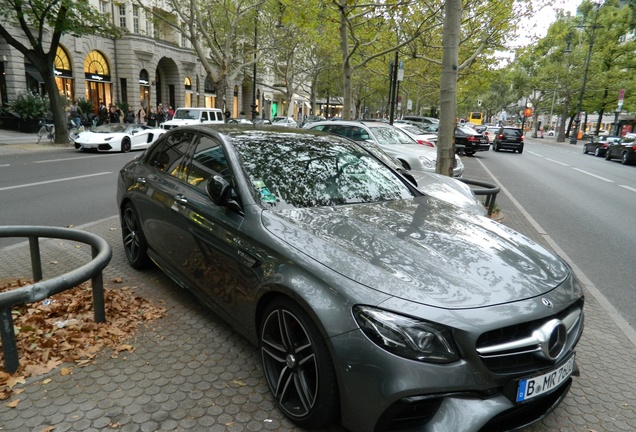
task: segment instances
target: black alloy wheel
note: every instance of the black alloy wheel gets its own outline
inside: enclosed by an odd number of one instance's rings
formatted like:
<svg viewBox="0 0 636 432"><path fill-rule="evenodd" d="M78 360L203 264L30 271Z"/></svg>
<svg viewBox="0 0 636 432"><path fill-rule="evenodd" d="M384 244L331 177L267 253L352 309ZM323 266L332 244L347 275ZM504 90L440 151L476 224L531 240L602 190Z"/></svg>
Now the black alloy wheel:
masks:
<svg viewBox="0 0 636 432"><path fill-rule="evenodd" d="M628 156L627 152L623 152L621 156L621 162L623 165L627 165L630 164L628 157Z"/></svg>
<svg viewBox="0 0 636 432"><path fill-rule="evenodd" d="M133 204L129 202L124 207L122 215L122 236L125 254L129 263L133 268L142 269L148 266L150 262L147 252L147 244L141 228L137 214Z"/></svg>
<svg viewBox="0 0 636 432"><path fill-rule="evenodd" d="M300 306L288 299L282 298L270 303L264 313L260 328L259 343L264 373L268 384L278 406L287 417L301 427L311 429L323 428L339 420L339 402L336 377L329 351L317 327Z"/></svg>
<svg viewBox="0 0 636 432"><path fill-rule="evenodd" d="M609 148L608 148L606 152L605 157L606 160L610 160L612 159Z"/></svg>
<svg viewBox="0 0 636 432"><path fill-rule="evenodd" d="M125 153L130 151L131 149L131 142L129 137L125 137L122 139L121 146L121 152Z"/></svg>
<svg viewBox="0 0 636 432"><path fill-rule="evenodd" d="M602 156L601 154L600 147L596 147L594 154L596 157L600 157Z"/></svg>

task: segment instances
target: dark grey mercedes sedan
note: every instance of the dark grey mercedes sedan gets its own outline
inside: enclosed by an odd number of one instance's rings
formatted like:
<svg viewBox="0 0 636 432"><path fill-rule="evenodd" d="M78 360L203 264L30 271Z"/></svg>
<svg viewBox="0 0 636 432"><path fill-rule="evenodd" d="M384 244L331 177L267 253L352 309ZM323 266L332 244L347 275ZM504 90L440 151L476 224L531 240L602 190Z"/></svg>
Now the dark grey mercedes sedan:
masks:
<svg viewBox="0 0 636 432"><path fill-rule="evenodd" d="M423 194L401 175L347 138L310 131L239 126L186 126L169 131L138 158L127 164L120 172L117 192L126 257L132 266L139 269L153 262L259 347L265 377L280 411L301 427L314 429L339 424L352 431L416 430L421 431L496 431L523 427L547 415L565 397L577 369L574 350L583 330L583 290L570 269L561 259L525 237L488 218L462 212L454 206Z"/></svg>

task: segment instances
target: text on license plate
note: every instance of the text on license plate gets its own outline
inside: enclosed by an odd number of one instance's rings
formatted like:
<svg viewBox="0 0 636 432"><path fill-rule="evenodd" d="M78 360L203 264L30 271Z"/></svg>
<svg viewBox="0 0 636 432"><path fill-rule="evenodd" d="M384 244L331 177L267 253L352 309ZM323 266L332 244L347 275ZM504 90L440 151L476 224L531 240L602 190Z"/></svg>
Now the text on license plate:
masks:
<svg viewBox="0 0 636 432"><path fill-rule="evenodd" d="M574 369L574 364L575 358L573 354L566 362L559 367L545 374L527 379L523 379L519 382L516 402L522 402L546 393L559 386L559 385L570 377Z"/></svg>

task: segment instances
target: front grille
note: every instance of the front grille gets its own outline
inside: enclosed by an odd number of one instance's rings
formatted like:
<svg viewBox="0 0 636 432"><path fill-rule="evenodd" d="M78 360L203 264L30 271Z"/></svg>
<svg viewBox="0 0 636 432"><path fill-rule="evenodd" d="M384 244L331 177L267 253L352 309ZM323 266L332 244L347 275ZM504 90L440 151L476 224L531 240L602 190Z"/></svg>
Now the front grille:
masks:
<svg viewBox="0 0 636 432"><path fill-rule="evenodd" d="M571 350L579 339L583 326L583 299L575 304L555 315L543 319L519 324L495 330L482 334L477 341L476 348L485 366L492 372L498 374L525 374L534 372L550 366L555 362L541 355L540 345L534 338L533 333L549 321L557 319L563 322L567 330L564 353Z"/></svg>

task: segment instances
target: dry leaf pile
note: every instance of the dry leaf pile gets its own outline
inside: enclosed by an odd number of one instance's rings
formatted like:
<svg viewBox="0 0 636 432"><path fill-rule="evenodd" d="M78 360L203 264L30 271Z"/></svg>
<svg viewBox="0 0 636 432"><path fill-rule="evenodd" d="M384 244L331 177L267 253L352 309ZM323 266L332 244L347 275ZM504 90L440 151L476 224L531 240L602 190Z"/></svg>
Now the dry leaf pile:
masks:
<svg viewBox="0 0 636 432"><path fill-rule="evenodd" d="M27 377L45 374L63 363L72 363L79 366L83 366L91 362L102 347L112 347L114 351L113 358L123 351L133 351L134 347L122 342L130 337L140 323L155 320L165 314L165 309L154 305L149 301L136 295L127 287L112 289L105 288L104 293L106 316L106 323L95 323L93 311L92 288L88 282L74 288L52 296L43 301L14 308L12 312L14 323L19 360L19 370L12 374L4 373L4 357L0 351L0 400L10 398L16 384L24 383ZM33 281L19 280L0 281L0 292L6 291L31 284ZM65 375L72 373L72 367L61 369L60 374ZM112 282L121 283L121 279L117 278Z"/></svg>

